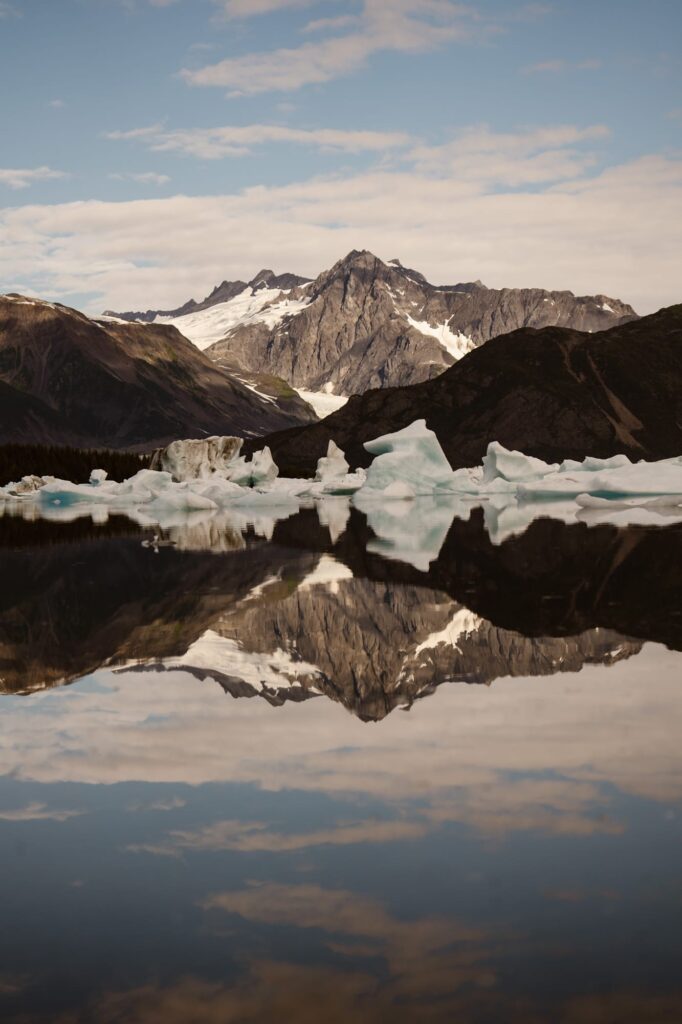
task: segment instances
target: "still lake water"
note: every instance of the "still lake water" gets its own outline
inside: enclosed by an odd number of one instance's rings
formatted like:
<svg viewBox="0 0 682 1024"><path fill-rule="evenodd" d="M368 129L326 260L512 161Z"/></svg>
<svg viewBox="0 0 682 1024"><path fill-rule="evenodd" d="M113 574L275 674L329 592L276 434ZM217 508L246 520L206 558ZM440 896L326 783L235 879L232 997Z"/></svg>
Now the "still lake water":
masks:
<svg viewBox="0 0 682 1024"><path fill-rule="evenodd" d="M156 532L118 518L101 525L0 518L0 1019L11 1023L172 1024L234 1022L558 1022L562 1024L671 1024L682 1020L682 814L682 528L646 529L536 521L522 535L492 544L480 513L453 523L430 571L380 553L361 514L321 521L312 509L277 524L195 521Z"/></svg>

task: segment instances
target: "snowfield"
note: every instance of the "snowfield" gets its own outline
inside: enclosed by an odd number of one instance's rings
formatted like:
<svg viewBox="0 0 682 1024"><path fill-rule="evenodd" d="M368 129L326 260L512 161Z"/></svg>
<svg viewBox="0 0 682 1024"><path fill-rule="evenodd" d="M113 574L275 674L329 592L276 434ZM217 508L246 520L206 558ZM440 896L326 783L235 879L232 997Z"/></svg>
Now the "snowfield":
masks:
<svg viewBox="0 0 682 1024"><path fill-rule="evenodd" d="M569 523L663 526L682 521L682 456L656 462L631 462L626 456L549 464L492 442L480 467L452 470L434 433L420 420L397 432L375 439L364 446L374 457L369 469L351 472L343 452L330 440L327 455L319 460L315 479L282 479L267 447L247 460L240 455L241 438L213 438L175 442L154 457L153 466L120 483L108 480L104 471L94 470L88 484L76 484L48 477L29 476L0 489L0 514L22 514L66 521L84 514L103 522L111 512L122 512L143 525L198 525L212 520L238 528L250 522L265 536L271 536L275 521L313 504L336 541L346 528L352 505L365 514L375 535L367 549L411 564L423 572L437 558L454 517L467 520L474 508L483 507L486 527L494 544L524 531L536 518L549 517Z"/></svg>
<svg viewBox="0 0 682 1024"><path fill-rule="evenodd" d="M239 295L229 301L212 306L207 309L177 317L156 317L155 323L174 326L202 351L224 338L235 328L263 322L271 330L287 316L298 314L311 303L309 299L291 300L287 293L279 289L254 289L249 286Z"/></svg>

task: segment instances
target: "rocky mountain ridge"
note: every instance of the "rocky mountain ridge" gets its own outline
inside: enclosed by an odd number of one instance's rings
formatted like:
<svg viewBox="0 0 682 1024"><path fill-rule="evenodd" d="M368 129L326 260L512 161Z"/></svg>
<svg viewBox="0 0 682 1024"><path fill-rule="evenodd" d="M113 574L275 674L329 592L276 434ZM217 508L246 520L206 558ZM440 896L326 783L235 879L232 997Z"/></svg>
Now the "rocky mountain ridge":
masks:
<svg viewBox="0 0 682 1024"><path fill-rule="evenodd" d="M231 300L249 288L256 292L266 289L275 289L279 291L287 291L308 283L309 279L288 273L277 275L271 270L263 269L249 282L239 280L232 282L225 280L215 287L205 299L198 303L192 298L174 310L129 311L120 313L108 310L102 315L129 321L151 323L160 318L175 318L202 311Z"/></svg>
<svg viewBox="0 0 682 1024"><path fill-rule="evenodd" d="M637 317L631 306L604 295L576 297L571 292L536 289L488 289L480 281L434 287L421 273L402 266L399 260L385 262L367 251L353 251L311 282L293 275L274 276L271 271L257 276L249 285L224 283L201 304L191 303L172 314L156 314L174 325L219 364L238 365L247 371L272 373L305 392L350 396L370 389L407 385L431 379L494 336L523 327L563 326L586 331L597 331Z"/></svg>

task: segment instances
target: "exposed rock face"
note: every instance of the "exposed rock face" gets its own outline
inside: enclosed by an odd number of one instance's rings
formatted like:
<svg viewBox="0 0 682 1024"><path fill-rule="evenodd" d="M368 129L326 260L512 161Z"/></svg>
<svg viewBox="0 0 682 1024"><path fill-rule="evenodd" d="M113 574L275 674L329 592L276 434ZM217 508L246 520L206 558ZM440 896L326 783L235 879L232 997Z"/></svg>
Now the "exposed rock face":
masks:
<svg viewBox="0 0 682 1024"><path fill-rule="evenodd" d="M312 409L295 395L282 399L264 398L210 361L173 327L99 322L64 306L15 296L0 297L0 442L37 442L85 447L150 448L183 437L211 434L255 434L289 424L314 420Z"/></svg>
<svg viewBox="0 0 682 1024"><path fill-rule="evenodd" d="M266 440L283 475L312 476L331 439L341 447L352 467L367 466L372 458L362 444L422 418L436 434L453 468L479 465L491 440L551 463L570 458L582 460L587 454L605 459L622 452L634 460L669 458L682 453L682 306L674 306L647 317L594 334L559 328L523 329L489 341L434 380L409 387L371 391L351 399L344 408L312 426L269 436Z"/></svg>
<svg viewBox="0 0 682 1024"><path fill-rule="evenodd" d="M271 326L262 322L234 327L226 337L206 351L218 362L231 357L251 370L273 372L294 386L315 392L331 385L337 395L361 394L369 389L408 385L436 377L465 354L495 336L522 327L564 326L593 332L636 317L631 306L604 296L576 297L570 292L549 292L539 289L488 289L479 282L441 287L431 286L421 274L403 267L397 261L387 264L368 252L353 252L319 277L307 289L289 292L289 300L307 298L305 308Z"/></svg>
<svg viewBox="0 0 682 1024"><path fill-rule="evenodd" d="M271 270L264 269L249 282L239 280L232 282L224 281L219 285L201 302L191 299L183 305L173 310L148 310L144 312L129 311L121 313L106 311L104 315L126 320L151 323L158 317L178 317L208 309L215 305L230 301L248 288L259 289L272 288L282 290L288 290L299 287L306 283L309 279L288 273L277 275Z"/></svg>
<svg viewBox="0 0 682 1024"><path fill-rule="evenodd" d="M292 274L276 275L266 269L250 282L223 282L202 304L191 301L175 311L118 314L126 319L171 318L174 325L221 365L241 373L275 375L294 387L313 392L331 391L338 396L360 394L371 388L407 385L434 378L467 353L495 336L522 327L564 326L594 332L637 316L629 305L605 296L575 297L571 292L549 292L539 289L488 289L480 282L434 287L420 273L403 267L397 259L386 263L366 251L354 251L312 282Z"/></svg>

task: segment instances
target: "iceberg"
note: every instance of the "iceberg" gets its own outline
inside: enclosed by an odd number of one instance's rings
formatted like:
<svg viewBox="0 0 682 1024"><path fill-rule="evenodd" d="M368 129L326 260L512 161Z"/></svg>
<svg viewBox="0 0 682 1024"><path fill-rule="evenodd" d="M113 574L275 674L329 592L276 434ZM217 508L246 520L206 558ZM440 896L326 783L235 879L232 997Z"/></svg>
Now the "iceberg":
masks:
<svg viewBox="0 0 682 1024"><path fill-rule="evenodd" d="M227 474L230 465L241 451L243 441L240 437L226 436L213 436L203 439L176 440L163 449L158 449L153 455L150 468L171 473L174 481L179 482L208 478L214 473Z"/></svg>
<svg viewBox="0 0 682 1024"><path fill-rule="evenodd" d="M418 420L402 430L382 436L364 444L366 451L375 456L367 472L367 477L362 489L362 493L374 492L377 496L402 498L429 494L439 491L455 489L455 475L434 432L427 428L425 420ZM397 482L403 485L399 490L392 486ZM410 489L411 494L407 493L406 486ZM385 494L387 488L393 489Z"/></svg>
<svg viewBox="0 0 682 1024"><path fill-rule="evenodd" d="M326 484L332 481L336 481L346 476L349 472L350 468L344 453L336 444L333 440L330 440L328 446L326 457L320 458L317 465L315 480Z"/></svg>

